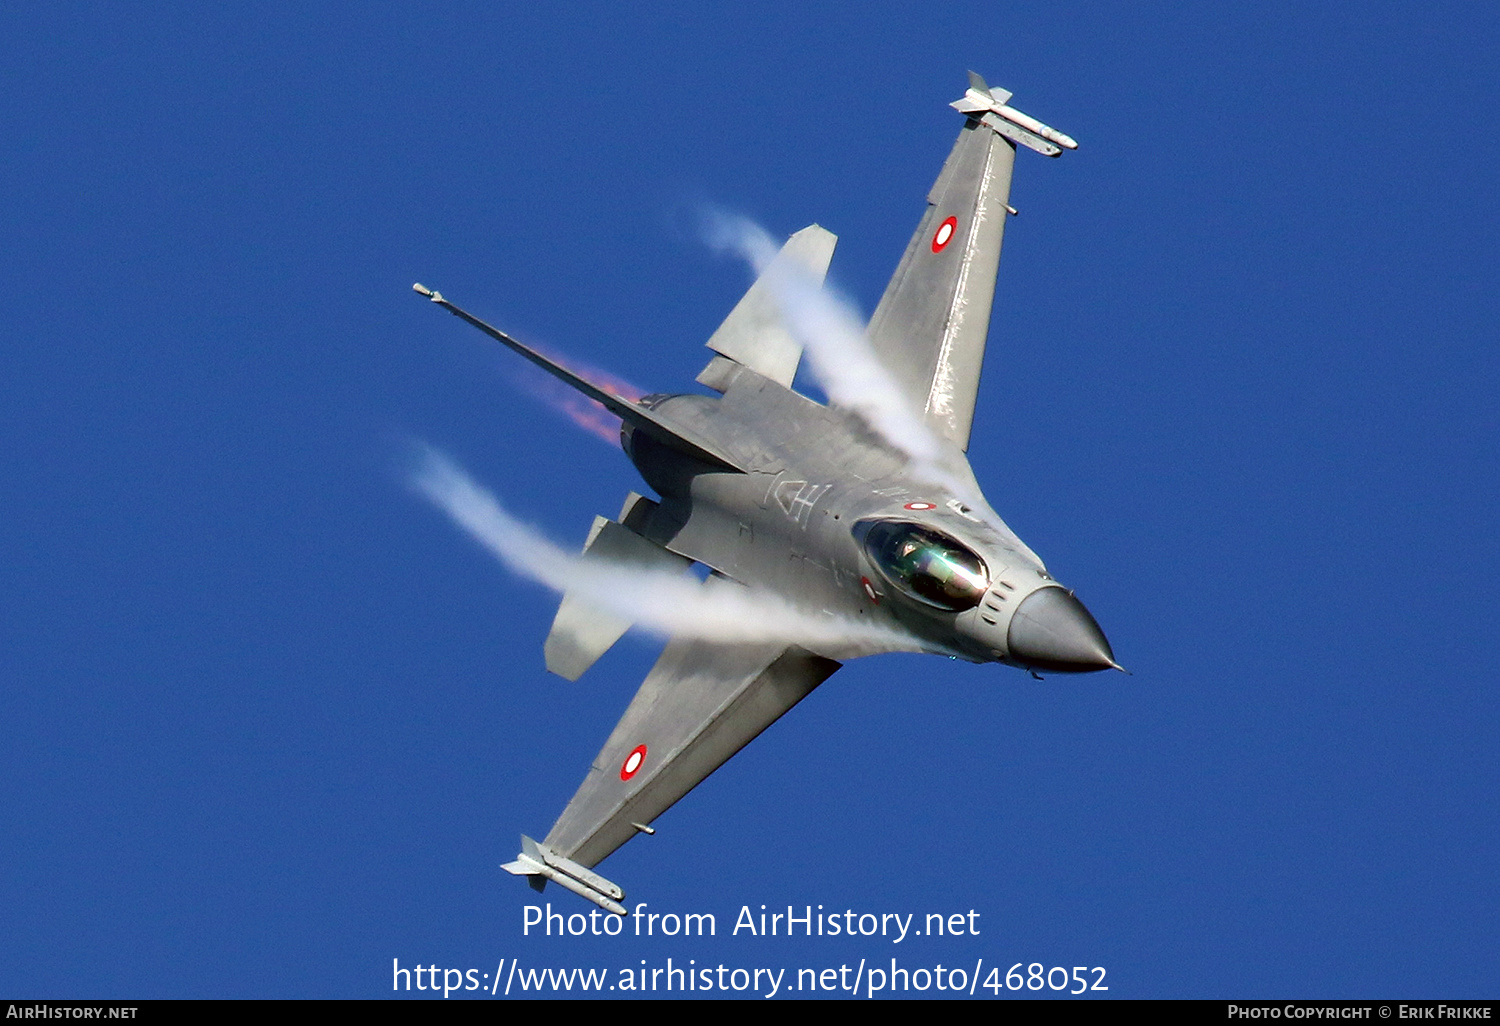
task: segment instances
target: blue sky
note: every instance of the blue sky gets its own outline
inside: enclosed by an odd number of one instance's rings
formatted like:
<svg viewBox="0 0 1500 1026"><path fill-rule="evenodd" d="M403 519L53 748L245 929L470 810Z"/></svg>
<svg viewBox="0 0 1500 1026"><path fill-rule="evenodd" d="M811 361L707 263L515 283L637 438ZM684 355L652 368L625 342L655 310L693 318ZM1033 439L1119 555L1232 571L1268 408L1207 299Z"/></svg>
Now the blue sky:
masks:
<svg viewBox="0 0 1500 1026"><path fill-rule="evenodd" d="M84 5L0 14L3 524L0 672L0 992L16 996L383 996L393 960L446 968L709 965L824 969L844 964L1105 966L1110 997L1494 996L1500 724L1492 665L1497 564L1496 13L1480 5L932 5L764 5L735 13L682 6L240 7ZM546 675L540 654L554 599L510 574L401 484L403 447L418 438L450 452L538 528L571 545L640 482L624 457L533 399L512 358L409 292L419 279L502 327L657 391L690 390L709 335L748 284L744 267L705 248L693 225L705 201L748 214L779 235L816 221L841 236L831 278L868 311L879 297L960 122L950 109L971 67L1082 144L1058 162L1021 152L971 456L992 504L1092 609L1133 674L1033 681L1018 671L911 656L856 660L601 869L652 911L715 913L715 939L523 937L523 906L590 907L553 887L541 899L495 867L555 818L657 653L650 639L627 640L576 685ZM981 912L979 937L761 939L728 935L741 905L881 913Z"/></svg>

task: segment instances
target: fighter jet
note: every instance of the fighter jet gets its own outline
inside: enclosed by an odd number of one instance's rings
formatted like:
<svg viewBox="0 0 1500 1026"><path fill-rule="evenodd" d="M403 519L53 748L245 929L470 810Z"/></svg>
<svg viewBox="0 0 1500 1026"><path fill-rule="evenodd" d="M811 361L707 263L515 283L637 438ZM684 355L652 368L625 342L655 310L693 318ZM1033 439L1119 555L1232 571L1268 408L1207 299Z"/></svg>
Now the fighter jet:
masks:
<svg viewBox="0 0 1500 1026"><path fill-rule="evenodd" d="M415 290L608 409L620 419L622 448L659 499L631 492L614 520L596 516L581 561L654 572L709 568L701 587L773 593L816 615L870 625L878 631L843 642L771 641L731 643L673 636L544 841L522 836L522 852L504 868L540 889L550 880L621 916L624 891L593 868L637 833L654 834L653 821L840 668L842 659L889 650L921 651L1040 672L1081 673L1120 667L1096 619L986 503L966 458L990 315L1018 144L1054 158L1077 145L1071 138L1008 106L1011 95L972 73L967 93L952 105L965 119L913 235L865 331L869 347L934 445L920 461L847 403L817 401L792 389L806 339L788 313L796 289L821 289L837 240L816 224L793 234L707 343L714 354L696 380L712 393L653 394L634 402L539 353L418 283ZM587 593L565 592L544 648L548 670L575 681L632 626L619 612L600 609Z"/></svg>

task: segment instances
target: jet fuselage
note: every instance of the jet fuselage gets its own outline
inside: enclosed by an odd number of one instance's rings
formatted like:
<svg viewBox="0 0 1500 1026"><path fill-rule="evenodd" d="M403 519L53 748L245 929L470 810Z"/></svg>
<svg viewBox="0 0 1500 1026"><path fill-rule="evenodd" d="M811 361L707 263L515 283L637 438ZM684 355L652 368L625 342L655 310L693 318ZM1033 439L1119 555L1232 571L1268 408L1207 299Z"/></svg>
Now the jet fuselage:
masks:
<svg viewBox="0 0 1500 1026"><path fill-rule="evenodd" d="M788 595L806 611L873 621L915 638L914 650L1056 672L1088 672L1116 665L1103 634L1082 604L1052 579L1041 562L979 497L977 485L962 497L941 483L925 481L909 472L910 458L873 433L855 414L822 405L746 369L737 370L721 397L691 394L649 396L641 403L663 418L711 441L749 472L728 472L711 467L627 426L621 442L645 481L662 496L656 530L667 548L748 586ZM967 461L956 449L945 459L950 479L973 482ZM849 655L880 650L862 646Z"/></svg>

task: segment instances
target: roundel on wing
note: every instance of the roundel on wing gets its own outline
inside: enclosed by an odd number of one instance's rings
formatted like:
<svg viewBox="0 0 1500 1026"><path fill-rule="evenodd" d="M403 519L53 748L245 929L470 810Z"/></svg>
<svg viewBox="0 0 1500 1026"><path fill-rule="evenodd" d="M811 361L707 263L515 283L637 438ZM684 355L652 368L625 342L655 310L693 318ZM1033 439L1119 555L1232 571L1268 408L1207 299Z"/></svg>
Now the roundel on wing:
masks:
<svg viewBox="0 0 1500 1026"><path fill-rule="evenodd" d="M932 239L931 248L933 253L938 253L950 242L956 231L957 224L956 217L950 216L940 224Z"/></svg>
<svg viewBox="0 0 1500 1026"><path fill-rule="evenodd" d="M632 778L640 769L644 763L648 747L643 743L632 750L622 764L620 771L620 779L625 782Z"/></svg>
<svg viewBox="0 0 1500 1026"><path fill-rule="evenodd" d="M917 511L929 511L937 508L934 503L922 501L907 503L904 508L908 510Z"/></svg>

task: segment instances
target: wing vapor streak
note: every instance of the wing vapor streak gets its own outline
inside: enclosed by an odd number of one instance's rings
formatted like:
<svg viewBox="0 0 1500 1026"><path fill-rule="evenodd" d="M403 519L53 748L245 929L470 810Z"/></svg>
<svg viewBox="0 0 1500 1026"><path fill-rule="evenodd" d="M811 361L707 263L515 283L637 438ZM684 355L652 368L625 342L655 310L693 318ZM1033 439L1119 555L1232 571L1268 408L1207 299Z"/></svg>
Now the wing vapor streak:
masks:
<svg viewBox="0 0 1500 1026"><path fill-rule="evenodd" d="M492 493L480 485L447 455L422 445L408 480L413 488L444 512L510 570L554 591L578 595L593 605L658 635L728 643L777 642L796 644L817 652L910 651L922 647L911 635L880 625L801 608L776 596L739 587L704 588L703 583L689 576L581 559L509 513Z"/></svg>
<svg viewBox="0 0 1500 1026"><path fill-rule="evenodd" d="M919 413L913 409L893 375L885 367L866 336L863 318L850 300L803 270L796 262L788 262L765 278L789 331L804 347L812 372L833 405L854 412L885 441L909 458L909 472L931 484L942 486L976 507L984 502L972 485L944 467L945 446ZM713 248L734 252L763 275L780 249L767 232L748 218L711 210L705 235Z"/></svg>

